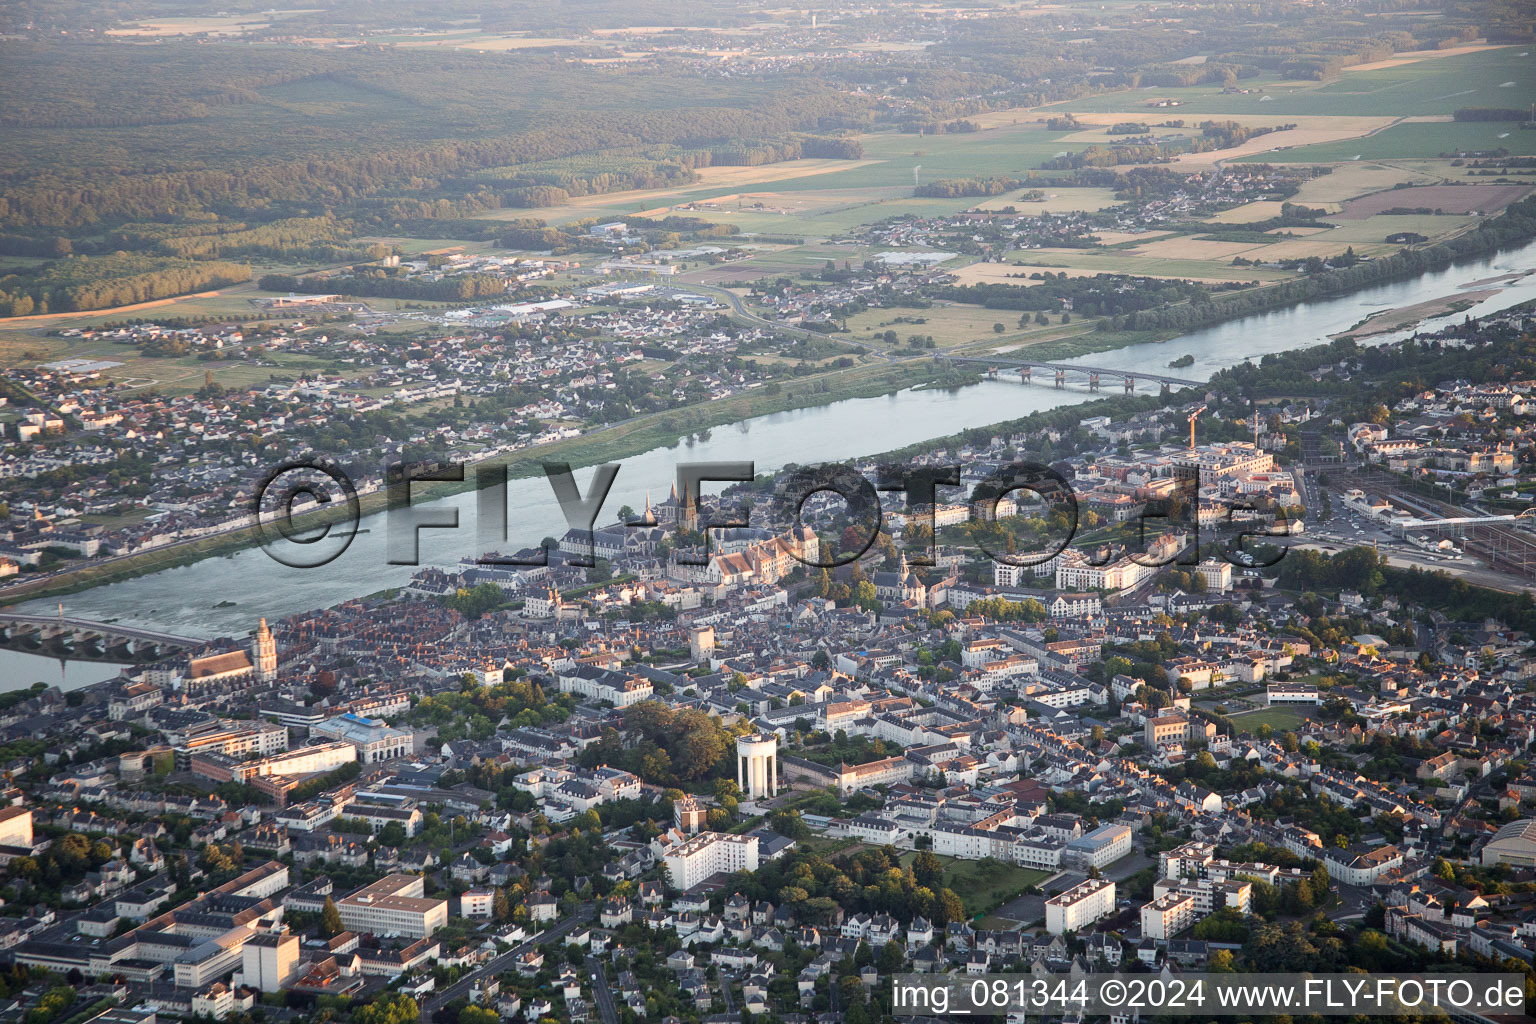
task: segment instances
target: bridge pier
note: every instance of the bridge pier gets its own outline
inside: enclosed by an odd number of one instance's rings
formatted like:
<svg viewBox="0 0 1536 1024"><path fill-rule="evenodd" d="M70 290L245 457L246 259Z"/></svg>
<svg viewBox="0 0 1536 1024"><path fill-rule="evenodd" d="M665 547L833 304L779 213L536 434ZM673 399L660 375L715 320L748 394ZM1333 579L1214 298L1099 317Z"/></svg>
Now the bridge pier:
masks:
<svg viewBox="0 0 1536 1024"><path fill-rule="evenodd" d="M28 652L49 654L62 660L110 661L143 664L158 660L173 652L195 647L204 642L196 638L63 616L44 616L0 611L0 647Z"/></svg>
<svg viewBox="0 0 1536 1024"><path fill-rule="evenodd" d="M1089 375L1089 387L1091 391L1097 392L1100 388L1100 375L1096 372L1091 372Z"/></svg>
<svg viewBox="0 0 1536 1024"><path fill-rule="evenodd" d="M1026 366L1020 368L1021 383L1027 384L1031 382L1032 376L1030 367Z"/></svg>
<svg viewBox="0 0 1536 1024"><path fill-rule="evenodd" d="M1055 372L1055 387L1058 389L1065 389L1065 371L1058 368Z"/></svg>
<svg viewBox="0 0 1536 1024"><path fill-rule="evenodd" d="M1125 393L1129 394L1135 392L1135 377L1128 375L1124 377L1123 384Z"/></svg>

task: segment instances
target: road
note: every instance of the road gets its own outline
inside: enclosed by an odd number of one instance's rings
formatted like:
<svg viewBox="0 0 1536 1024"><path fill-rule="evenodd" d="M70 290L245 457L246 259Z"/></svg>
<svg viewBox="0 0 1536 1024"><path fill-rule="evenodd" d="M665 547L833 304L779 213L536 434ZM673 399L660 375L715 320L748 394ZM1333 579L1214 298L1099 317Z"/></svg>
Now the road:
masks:
<svg viewBox="0 0 1536 1024"><path fill-rule="evenodd" d="M717 981L720 987L721 995L728 1013L733 1014L737 1013L732 990L733 976L722 968L717 973Z"/></svg>
<svg viewBox="0 0 1536 1024"><path fill-rule="evenodd" d="M428 995L421 1004L421 1016L424 1021L430 1021L433 1013L443 1004L468 993L477 981L487 976L496 974L511 967L515 958L539 946L558 940L582 924L591 920L593 913L592 905L585 905L572 917L500 954L440 991Z"/></svg>
<svg viewBox="0 0 1536 1024"><path fill-rule="evenodd" d="M688 282L679 286L679 290L701 292L725 301L732 309L734 319L744 324L799 337L820 340L830 339L859 348L891 361L896 358L883 350L843 335L831 335L821 332L786 325L769 320L749 311L741 297L725 288Z"/></svg>
<svg viewBox="0 0 1536 1024"><path fill-rule="evenodd" d="M598 958L588 955L585 959L586 966L592 976L592 986L596 1002L605 1024L618 1024L618 1016L611 992L608 985L605 966Z"/></svg>

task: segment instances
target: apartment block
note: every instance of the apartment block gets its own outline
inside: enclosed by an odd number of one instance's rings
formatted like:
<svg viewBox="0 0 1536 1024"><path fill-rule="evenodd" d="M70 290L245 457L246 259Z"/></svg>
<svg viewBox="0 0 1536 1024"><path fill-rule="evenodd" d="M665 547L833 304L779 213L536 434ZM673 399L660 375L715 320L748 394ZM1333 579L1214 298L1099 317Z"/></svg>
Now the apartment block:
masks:
<svg viewBox="0 0 1536 1024"><path fill-rule="evenodd" d="M1115 909L1116 885L1111 879L1089 879L1046 901L1046 925L1048 933L1056 935L1080 931L1097 921L1114 914Z"/></svg>

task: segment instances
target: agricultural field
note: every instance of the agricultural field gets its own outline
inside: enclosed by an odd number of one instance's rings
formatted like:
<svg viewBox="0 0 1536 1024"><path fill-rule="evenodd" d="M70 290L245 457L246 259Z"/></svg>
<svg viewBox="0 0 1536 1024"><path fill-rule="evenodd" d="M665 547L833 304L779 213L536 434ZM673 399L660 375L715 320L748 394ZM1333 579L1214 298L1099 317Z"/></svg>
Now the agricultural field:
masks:
<svg viewBox="0 0 1536 1024"><path fill-rule="evenodd" d="M897 347L905 346L909 335L933 336L936 350L941 351L968 345L982 338L993 344L1008 343L1032 345L1092 329L1088 324L1060 325L1054 317L1049 325L1032 325L1022 329L1017 326L1020 315L1017 311L993 310L962 304L937 304L925 310L873 309L847 318L846 325L855 337L863 339L888 330L895 331L898 337ZM996 332L993 326L998 323L1004 324L1004 331Z"/></svg>
<svg viewBox="0 0 1536 1024"><path fill-rule="evenodd" d="M319 360L276 351L267 358L278 366L258 366L246 360L206 361L188 357L158 358L143 356L133 346L117 345L105 340L89 340L8 331L0 331L0 362L8 366L23 366L47 362L66 357L104 360L123 364L108 371L105 376L127 389L143 389L169 395L192 393L203 387L208 376L223 387L265 386L272 374L293 374L306 370L345 372L346 367L332 366Z"/></svg>
<svg viewBox="0 0 1536 1024"><path fill-rule="evenodd" d="M1225 93L1217 84L1179 88L1148 87L1128 93L1120 92L1050 105L1039 109L1053 114L1107 112L1123 115L1125 120L1257 115L1291 118L1297 115L1322 115L1402 117L1452 114L1458 108L1470 106L1518 106L1521 95L1528 98L1536 76L1536 59L1526 47L1454 48L1416 56L1398 55L1409 62L1387 67L1360 65L1345 71L1333 82L1285 80L1269 73L1237 82L1237 88L1246 92ZM1157 107L1159 101L1173 101L1177 106Z"/></svg>
<svg viewBox="0 0 1536 1024"><path fill-rule="evenodd" d="M1407 188L1374 193L1347 201L1338 215L1339 221L1366 219L1393 209L1414 208L1431 208L1449 214L1494 213L1529 194L1533 185L1466 184Z"/></svg>
<svg viewBox="0 0 1536 1024"><path fill-rule="evenodd" d="M1286 150L1281 154L1247 156L1238 158L1252 162L1261 160L1303 163L1325 163L1364 160L1385 160L1446 155L1453 156L1459 152L1507 150L1511 155L1536 155L1536 131L1522 130L1517 122L1430 122L1416 121L1396 124L1368 137L1300 146Z"/></svg>
<svg viewBox="0 0 1536 1024"><path fill-rule="evenodd" d="M732 224L746 232L817 239L844 236L858 227L898 215L945 216L973 207L975 199L913 197L911 188L876 187L798 191L757 191L725 194L646 213L658 216L676 213L717 223Z"/></svg>
<svg viewBox="0 0 1536 1024"><path fill-rule="evenodd" d="M1113 190L1107 188L1085 187L1063 188L1054 191L1046 185L1044 200L1026 200L1021 197L1034 189L1022 189L974 203L973 208L980 210L1000 210L1012 206L1022 213L1058 213L1078 211L1095 212L1118 204L1121 200L1117 199Z"/></svg>
<svg viewBox="0 0 1536 1024"><path fill-rule="evenodd" d="M181 36L206 36L211 37L239 35L267 28L289 16L309 12L302 10L270 10L257 15L212 15L208 16L164 17L144 20L107 31L107 35L131 39L154 39Z"/></svg>
<svg viewBox="0 0 1536 1024"><path fill-rule="evenodd" d="M1285 276L1274 270L1230 266L1230 259L1208 259L1199 253L1174 255L1179 250L1176 246L1157 255L1142 255L1130 259L1122 250L1060 249L1035 249L1008 254L1008 262L1017 268L1027 268L1028 272L1051 270L1055 272L1067 271L1069 275L1109 273L1129 274L1176 279L1185 279L1217 283L1279 280ZM1155 245L1173 244L1186 241L1182 238Z"/></svg>

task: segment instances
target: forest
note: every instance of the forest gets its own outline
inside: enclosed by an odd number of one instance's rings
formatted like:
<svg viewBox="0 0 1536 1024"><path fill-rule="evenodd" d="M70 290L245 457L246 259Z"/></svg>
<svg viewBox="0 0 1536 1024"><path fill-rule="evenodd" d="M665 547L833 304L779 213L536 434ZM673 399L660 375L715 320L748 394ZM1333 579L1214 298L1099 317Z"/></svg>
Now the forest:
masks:
<svg viewBox="0 0 1536 1024"><path fill-rule="evenodd" d="M1028 182L1024 179L1002 176L994 176L982 178L955 178L941 179L916 186L913 194L920 197L944 198L996 196L1024 186ZM1021 197L1019 201L1038 201L1044 194L1036 190Z"/></svg>
<svg viewBox="0 0 1536 1024"><path fill-rule="evenodd" d="M137 303L247 281L251 276L250 266L221 261L203 262L158 259L120 252L101 257L82 256L58 260L35 272L0 275L0 315L8 315L85 310Z"/></svg>
<svg viewBox="0 0 1536 1024"><path fill-rule="evenodd" d="M1211 301L1208 286L1189 281L1161 279L1114 274L1100 274L1093 277L1070 277L1064 272L1054 274L1049 271L1031 273L1028 266L1021 264L1018 277L1039 277L1041 283L1026 285L990 284L942 287L934 291L937 299L975 304L991 309L1056 311L1063 309L1063 300L1069 300L1074 314L1090 316L1130 316L1142 311Z"/></svg>

